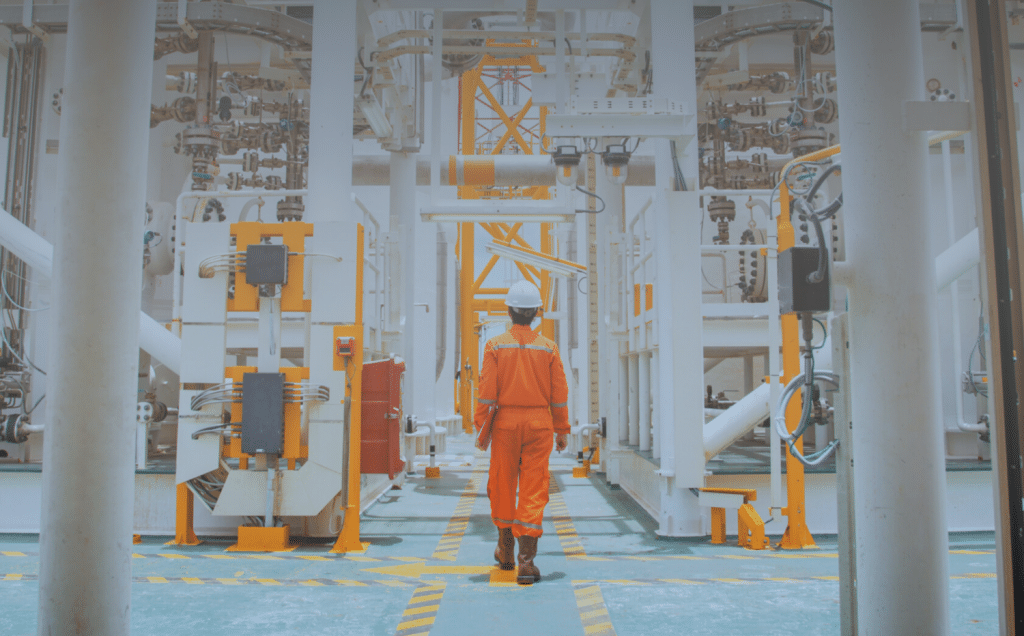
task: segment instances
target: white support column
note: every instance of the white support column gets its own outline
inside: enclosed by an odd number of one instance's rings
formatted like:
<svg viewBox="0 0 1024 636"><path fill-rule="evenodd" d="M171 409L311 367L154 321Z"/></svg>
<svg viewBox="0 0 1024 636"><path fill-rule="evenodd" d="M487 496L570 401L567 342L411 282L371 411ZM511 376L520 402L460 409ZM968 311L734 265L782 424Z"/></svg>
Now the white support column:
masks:
<svg viewBox="0 0 1024 636"><path fill-rule="evenodd" d="M306 241L306 252L338 255L343 259L338 265L324 258L306 259L311 270L312 330L317 332L310 344L318 350L310 356L312 373L322 372L326 376L331 373L331 355L319 349L334 346L327 341L332 337L329 324L355 323L355 302L357 267L356 225L362 221L363 213L352 201L352 110L354 106L354 84L338 69L351 69L355 66L356 43L356 3L316 0L314 6L313 35L313 66L311 79L309 168L307 173L309 194L305 199L305 221L315 223L314 236Z"/></svg>
<svg viewBox="0 0 1024 636"><path fill-rule="evenodd" d="M354 224L362 220L362 212L351 202L353 141L352 130L352 114L354 106L354 84L340 69L354 68L356 53L356 3L331 0L315 0L313 26L313 64L311 80L309 154L308 180L310 193L306 199L305 222L339 221ZM354 257L355 245L352 241L351 251Z"/></svg>
<svg viewBox="0 0 1024 636"><path fill-rule="evenodd" d="M696 499L687 489L704 485L703 426L703 363L699 224L701 211L696 196L671 192L674 174L668 139L656 145L656 201L652 221L654 235L659 238L655 261L659 273L654 300L658 329L659 367L655 376L658 380L662 493L659 534L669 536L689 536L702 534L701 512ZM651 0L652 62L656 70L654 96L684 104L690 112L696 112L696 79L693 65L676 63L694 55L693 0ZM697 157L692 140L695 133L695 120L690 120L686 137L676 139L681 168L690 189L696 189Z"/></svg>
<svg viewBox="0 0 1024 636"><path fill-rule="evenodd" d="M856 421L853 430L857 575L860 633L949 634L948 552L943 441L939 399L934 253L925 227L934 221L927 208L927 149L925 133L904 131L903 106L907 100L924 100L923 56L918 3L914 0L865 0L835 3L837 75L842 78L839 89L846 228L846 254L853 270L850 298L850 376Z"/></svg>
<svg viewBox="0 0 1024 636"><path fill-rule="evenodd" d="M417 277L416 247L417 243L415 233L416 155L394 152L390 154L391 173L389 206L390 233L400 246L395 255L399 262L392 264L392 271L398 274L397 280L392 279L391 284L397 290L401 305L401 317L399 326L402 332L402 346L397 349L407 362L404 409L407 415L415 413L415 392L412 384L415 335L413 331L417 313L413 303Z"/></svg>
<svg viewBox="0 0 1024 636"><path fill-rule="evenodd" d="M139 318L141 305L143 212L145 203L156 0L76 0L70 4L58 180L60 193L53 274L52 324L63 326L54 333L48 370L51 415L45 435L40 555L38 634L52 635L91 633L114 636L130 634L130 612ZM118 33L117 46L111 46L110 33Z"/></svg>

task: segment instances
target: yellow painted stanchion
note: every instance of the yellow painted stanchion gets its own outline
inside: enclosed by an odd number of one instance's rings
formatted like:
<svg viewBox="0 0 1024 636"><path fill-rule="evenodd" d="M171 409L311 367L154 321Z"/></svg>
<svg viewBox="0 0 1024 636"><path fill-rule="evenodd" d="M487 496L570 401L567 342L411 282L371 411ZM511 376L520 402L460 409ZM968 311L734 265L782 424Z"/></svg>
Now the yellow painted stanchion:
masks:
<svg viewBox="0 0 1024 636"><path fill-rule="evenodd" d="M796 549L815 548L816 544L806 524L805 479L804 466L792 455L787 445L786 458L787 506L781 510L788 519L788 525L779 545L784 549ZM800 340L798 316L791 314L781 316L783 374L780 382L784 386L800 373ZM795 234L790 216L791 195L784 179L779 185L780 211L777 222L778 252L792 248L795 244ZM802 391L798 390L788 404L785 417L787 430L791 433L798 427L802 414L801 402ZM817 161L839 153L840 146L836 145L793 160L784 167L781 174L785 175L787 170L797 162ZM794 441L794 447L798 452L803 453L803 438Z"/></svg>
<svg viewBox="0 0 1024 636"><path fill-rule="evenodd" d="M350 399L350 422L347 503L341 532L330 552L335 553L366 552L370 544L360 541L361 455L361 388L364 338L363 333L363 274L364 252L364 228L360 223L357 227L357 252L356 259L357 267L355 324L335 327L335 342L338 337L348 337L353 338L351 361L345 364L348 389L347 394Z"/></svg>
<svg viewBox="0 0 1024 636"><path fill-rule="evenodd" d="M184 545L193 546L202 543L195 535L193 523L194 495L185 482L176 486L176 514L175 525L176 531L174 540L167 542L167 545Z"/></svg>

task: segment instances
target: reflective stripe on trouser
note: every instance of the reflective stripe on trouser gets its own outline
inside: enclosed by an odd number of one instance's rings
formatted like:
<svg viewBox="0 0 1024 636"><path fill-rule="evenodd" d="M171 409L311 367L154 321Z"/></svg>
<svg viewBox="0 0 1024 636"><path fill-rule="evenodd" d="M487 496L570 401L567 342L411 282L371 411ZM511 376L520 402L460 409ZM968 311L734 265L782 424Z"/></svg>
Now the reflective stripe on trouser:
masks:
<svg viewBox="0 0 1024 636"><path fill-rule="evenodd" d="M511 408L499 409L492 432L491 458L488 485L488 494L491 505L492 520L500 528L512 528L515 537L524 535L538 537L543 534L542 521L545 507L548 502L549 474L549 460L553 445L553 428L550 412L545 408Z"/></svg>

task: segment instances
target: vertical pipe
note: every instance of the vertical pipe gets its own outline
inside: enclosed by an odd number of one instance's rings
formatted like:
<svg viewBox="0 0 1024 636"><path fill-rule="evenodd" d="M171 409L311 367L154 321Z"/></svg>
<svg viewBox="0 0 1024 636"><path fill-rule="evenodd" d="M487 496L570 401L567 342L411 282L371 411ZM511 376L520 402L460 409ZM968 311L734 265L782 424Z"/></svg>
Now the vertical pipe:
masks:
<svg viewBox="0 0 1024 636"><path fill-rule="evenodd" d="M658 349L654 348L651 354L649 362L650 372L651 378L650 382L651 400L652 407L651 412L651 447L652 457L656 460L660 459L661 455L661 430L662 426L660 400L660 391L658 373L660 363Z"/></svg>
<svg viewBox="0 0 1024 636"><path fill-rule="evenodd" d="M148 150L152 59L156 14L156 0L77 0L70 4L67 46L67 67L61 131L59 220L54 226L56 237L52 311L54 324L75 326L55 331L49 367L51 418L45 438L40 551L38 634L87 633L114 635L130 633L131 564L134 487L134 448L142 246L146 181L146 158ZM119 34L117 46L110 46L111 32Z"/></svg>
<svg viewBox="0 0 1024 636"><path fill-rule="evenodd" d="M651 419L651 393L650 386L651 370L650 365L651 357L648 352L641 352L638 356L638 402L639 416L638 420L639 438L639 451L650 451L652 442Z"/></svg>
<svg viewBox="0 0 1024 636"><path fill-rule="evenodd" d="M621 446L629 443L629 415L630 411L629 378L629 357L622 352L622 344L616 343L616 353L618 361L618 376L619 398L618 402L619 406L618 412L619 422L619 434L618 438Z"/></svg>
<svg viewBox="0 0 1024 636"><path fill-rule="evenodd" d="M431 72L431 120L430 135L431 145L430 184L431 188L430 193L432 204L436 205L440 198L441 122L442 93L441 89L442 73L443 19L443 9L435 8L433 15L433 21L432 30L433 34ZM474 144L473 137L463 140L463 144L468 143Z"/></svg>
<svg viewBox="0 0 1024 636"><path fill-rule="evenodd" d="M356 16L355 3L326 0L314 0L313 47L315 59L312 70L311 85L308 183L309 187L305 217L306 222L339 221L346 223L346 229L354 234L356 225L362 221L362 212L351 202L353 133L349 114L354 106L354 82L344 80L337 70L353 68L356 62ZM354 243L349 241L339 248L346 261L354 261ZM350 281L338 281L347 287L338 291L350 298L354 295L354 284Z"/></svg>
<svg viewBox="0 0 1024 636"><path fill-rule="evenodd" d="M394 254L400 262L394 264L392 272L398 273L398 280L391 280L392 286L398 288L398 295L401 300L401 315L402 346L398 348L407 364L404 401L403 405L406 413L411 414L415 412L414 371L413 367L414 349L413 326L415 322L414 292L416 276L415 197L416 159L415 155L393 151L390 156L390 232L400 247Z"/></svg>
<svg viewBox="0 0 1024 636"><path fill-rule="evenodd" d="M846 250L856 277L850 288L850 373L857 424L853 431L853 447L857 462L854 476L857 555L858 620L861 633L949 634L949 607L944 456L936 351L937 331L934 259L927 226L931 221L927 205L927 147L924 133L903 130L903 103L924 98L923 56L918 3L913 0L863 0L834 5L837 73L843 80L839 87L845 204L857 213L847 215ZM880 371L878 360L887 361Z"/></svg>
<svg viewBox="0 0 1024 636"><path fill-rule="evenodd" d="M628 356L628 394L629 398L628 443L631 446L639 446L640 434L639 363L639 354L630 353Z"/></svg>

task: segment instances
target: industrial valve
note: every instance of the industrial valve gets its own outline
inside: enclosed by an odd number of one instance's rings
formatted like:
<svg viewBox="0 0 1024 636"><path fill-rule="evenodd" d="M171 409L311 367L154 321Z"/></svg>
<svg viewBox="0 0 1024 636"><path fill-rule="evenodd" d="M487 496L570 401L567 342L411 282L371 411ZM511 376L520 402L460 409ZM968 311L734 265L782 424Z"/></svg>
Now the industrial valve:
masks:
<svg viewBox="0 0 1024 636"><path fill-rule="evenodd" d="M724 197L712 197L707 207L710 218L712 222L717 222L718 226L718 234L714 242L720 244L729 244L729 223L734 220L736 216L735 203Z"/></svg>

